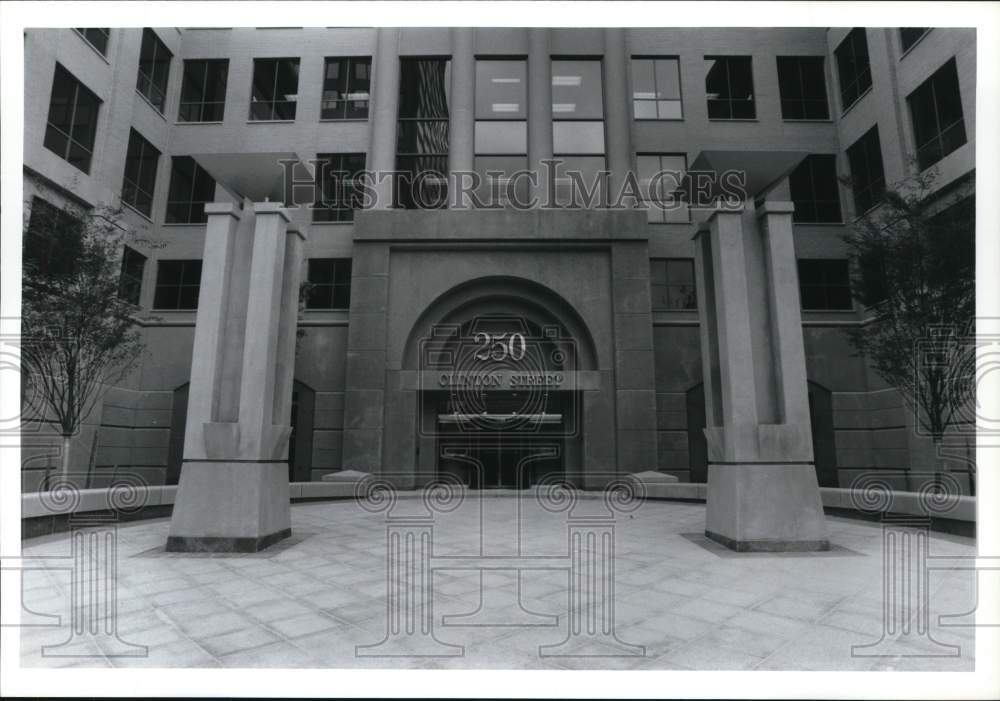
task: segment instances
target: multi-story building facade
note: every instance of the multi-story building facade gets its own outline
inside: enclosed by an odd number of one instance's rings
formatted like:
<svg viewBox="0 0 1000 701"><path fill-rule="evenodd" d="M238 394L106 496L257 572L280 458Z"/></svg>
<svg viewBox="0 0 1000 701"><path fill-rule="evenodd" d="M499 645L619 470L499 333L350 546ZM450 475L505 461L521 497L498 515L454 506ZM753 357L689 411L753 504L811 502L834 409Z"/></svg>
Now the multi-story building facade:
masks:
<svg viewBox="0 0 1000 701"><path fill-rule="evenodd" d="M461 469L462 456L474 452L491 484L504 485L538 438L560 448L531 467L533 476L589 464L625 473L653 469L693 482L706 480L706 407L695 271L697 208L647 206L643 213L606 207L631 172L645 185L653 172L690 170L725 161L747 173L751 198L791 200L815 462L820 486L846 486L859 471L928 469L938 463L930 440L915 430L911 409L853 352L844 330L868 318L851 296L844 235L855 218L876 205L885 186L933 166L938 192L974 196L976 36L973 29L514 29L149 28L29 30L25 37L25 226L38 207L123 205L123 223L160 242L156 249L123 249L123 293L135 296L147 350L138 369L106 392L73 445L73 465L85 465L95 487L126 468L155 484L176 484L181 466L207 203L285 200L292 223L306 237L303 277L309 282L294 365L290 479L307 482L341 469ZM504 442L484 440L449 454L449 428L468 420L451 401L450 381L423 364L436 327L450 324L466 334L548 337L559 361L539 360L539 373L557 375L540 395L513 386L482 401L487 416L512 415L528 401L542 425ZM287 197L290 182L336 189L337 172L537 172L540 180L511 186L564 198L559 209L476 208L451 181L447 206L421 212L413 193L442 194L434 178L417 190L382 180L367 211L341 200L309 208L316 195ZM603 202L574 202L560 168L609 174ZM25 437L24 487L33 490L55 460ZM640 196L672 201L668 186ZM291 179L280 164L301 161ZM561 161L553 177L544 162Z"/></svg>

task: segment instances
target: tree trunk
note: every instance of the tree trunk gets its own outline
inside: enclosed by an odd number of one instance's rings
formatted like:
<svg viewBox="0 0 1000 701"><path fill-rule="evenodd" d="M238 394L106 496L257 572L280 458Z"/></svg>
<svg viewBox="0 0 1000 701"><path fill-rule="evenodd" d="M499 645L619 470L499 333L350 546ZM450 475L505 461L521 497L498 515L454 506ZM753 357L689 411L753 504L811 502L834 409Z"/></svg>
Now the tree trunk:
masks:
<svg viewBox="0 0 1000 701"><path fill-rule="evenodd" d="M60 477L64 480L69 480L70 466L70 458L71 436L64 433L62 441L62 451Z"/></svg>

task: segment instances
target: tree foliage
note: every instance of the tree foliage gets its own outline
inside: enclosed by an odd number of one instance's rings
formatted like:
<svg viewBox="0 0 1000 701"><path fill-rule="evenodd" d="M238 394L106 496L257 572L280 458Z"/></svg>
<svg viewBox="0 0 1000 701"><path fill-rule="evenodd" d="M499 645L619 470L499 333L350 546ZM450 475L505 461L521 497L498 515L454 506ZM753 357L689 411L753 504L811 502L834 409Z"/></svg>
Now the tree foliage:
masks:
<svg viewBox="0 0 1000 701"><path fill-rule="evenodd" d="M154 242L137 238L120 224L119 212L108 208L99 210L57 209L36 199L25 235L22 268L21 354L24 385L41 405L22 408L55 423L65 441L75 434L100 397L102 384L119 382L135 365L144 349L136 316L138 309L119 295L122 244L153 246Z"/></svg>
<svg viewBox="0 0 1000 701"><path fill-rule="evenodd" d="M852 289L856 299L868 308L872 318L848 332L854 348L866 357L880 377L899 390L916 415L920 426L939 444L947 428L973 400L975 358L970 343L974 330L975 300L975 210L973 197L932 197L934 177L933 170L911 178L886 191L883 203L859 219L844 238L852 261Z"/></svg>

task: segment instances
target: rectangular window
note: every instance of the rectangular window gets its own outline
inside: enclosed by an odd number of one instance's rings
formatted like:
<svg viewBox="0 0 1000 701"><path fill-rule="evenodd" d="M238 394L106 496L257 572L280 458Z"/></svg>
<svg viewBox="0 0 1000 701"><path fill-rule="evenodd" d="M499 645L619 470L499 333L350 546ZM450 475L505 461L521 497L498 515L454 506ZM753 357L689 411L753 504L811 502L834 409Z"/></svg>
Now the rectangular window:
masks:
<svg viewBox="0 0 1000 701"><path fill-rule="evenodd" d="M402 59L399 91L396 168L399 174L395 190L395 206L408 209L424 209L443 208L447 203L447 185L449 140L450 58L422 58L418 59Z"/></svg>
<svg viewBox="0 0 1000 701"><path fill-rule="evenodd" d="M125 245L123 252L118 294L119 298L133 305L139 306L143 274L146 262L146 256Z"/></svg>
<svg viewBox="0 0 1000 701"><path fill-rule="evenodd" d="M855 103L872 85L872 78L870 69L868 48L865 27L853 28L836 49L835 54L837 65L841 98L841 108L844 112Z"/></svg>
<svg viewBox="0 0 1000 701"><path fill-rule="evenodd" d="M654 311L676 311L697 309L694 266L693 259L682 258L652 259L650 263L651 304Z"/></svg>
<svg viewBox="0 0 1000 701"><path fill-rule="evenodd" d="M790 195L795 207L792 220L797 223L838 223L842 222L835 155L813 154L804 159L800 164L789 176Z"/></svg>
<svg viewBox="0 0 1000 701"><path fill-rule="evenodd" d="M350 308L351 259L309 259L307 273L308 289L306 309L323 309L346 310Z"/></svg>
<svg viewBox="0 0 1000 701"><path fill-rule="evenodd" d="M880 202L885 190L885 181L878 128L874 126L851 146L847 150L856 215L860 216Z"/></svg>
<svg viewBox="0 0 1000 701"><path fill-rule="evenodd" d="M686 172L686 156L682 154L637 154L636 161L639 188L647 214L647 221L651 223L689 223L688 205L675 194Z"/></svg>
<svg viewBox="0 0 1000 701"><path fill-rule="evenodd" d="M756 115L751 56L706 56L706 89L709 119L755 119Z"/></svg>
<svg viewBox="0 0 1000 701"><path fill-rule="evenodd" d="M360 209L364 201L360 182L357 178L359 173L365 170L366 160L365 154L320 154L316 157L323 165L316 165L316 189L321 195L321 199L315 203L312 213L313 222L353 222L355 210Z"/></svg>
<svg viewBox="0 0 1000 701"><path fill-rule="evenodd" d="M75 31L104 56L107 56L107 50L110 34L110 28L76 28Z"/></svg>
<svg viewBox="0 0 1000 701"><path fill-rule="evenodd" d="M335 58L327 57L325 61L324 77L321 108L321 120L367 119L369 111L371 71L371 57L351 57Z"/></svg>
<svg viewBox="0 0 1000 701"><path fill-rule="evenodd" d="M922 38L931 29L924 27L907 27L899 29L900 40L902 52L906 52Z"/></svg>
<svg viewBox="0 0 1000 701"><path fill-rule="evenodd" d="M216 182L208 173L189 156L172 156L171 161L171 174L165 222L169 224L196 224L208 222L204 209L206 203L214 202Z"/></svg>
<svg viewBox="0 0 1000 701"><path fill-rule="evenodd" d="M290 121L296 118L297 93L299 74L299 58L274 58L272 59L254 59L254 63L250 115L250 121Z"/></svg>
<svg viewBox="0 0 1000 701"><path fill-rule="evenodd" d="M839 259L799 259L798 266L801 303L802 310L815 311L849 311L853 309L849 276L848 260Z"/></svg>
<svg viewBox="0 0 1000 701"><path fill-rule="evenodd" d="M525 59L494 60L476 60L475 169L482 179L479 197L485 203L500 203L508 201L515 194L508 191L513 173L527 169L527 89L526 84L527 68ZM514 181L514 187L518 187L517 200L527 202L527 179L522 177Z"/></svg>
<svg viewBox="0 0 1000 701"><path fill-rule="evenodd" d="M157 264L157 278L154 297L153 309L166 310L197 310L202 266L202 260L160 260Z"/></svg>
<svg viewBox="0 0 1000 701"><path fill-rule="evenodd" d="M122 188L122 201L148 217L152 217L152 207L155 188L156 174L160 152L135 130L131 129L125 165L125 170Z"/></svg>
<svg viewBox="0 0 1000 701"><path fill-rule="evenodd" d="M602 66L600 59L553 59L551 63L552 81L553 153L555 159L563 162L557 166L555 177L556 203L576 207L601 206L605 201L607 188Z"/></svg>
<svg viewBox="0 0 1000 701"><path fill-rule="evenodd" d="M71 275L75 270L82 248L83 223L77 216L38 197L32 197L29 222L23 238L22 264L27 271L36 272L45 276L58 276Z"/></svg>
<svg viewBox="0 0 1000 701"><path fill-rule="evenodd" d="M782 116L786 120L825 120L829 118L823 57L786 57L778 56L777 63Z"/></svg>
<svg viewBox="0 0 1000 701"><path fill-rule="evenodd" d="M923 171L967 142L955 58L948 61L907 97L913 128L919 168Z"/></svg>
<svg viewBox="0 0 1000 701"><path fill-rule="evenodd" d="M152 29L144 28L143 31L138 72L137 89L159 112L164 113L170 65L172 54Z"/></svg>
<svg viewBox="0 0 1000 701"><path fill-rule="evenodd" d="M102 101L57 62L55 70L44 141L44 146L58 155L83 172L89 173L96 135L98 114Z"/></svg>
<svg viewBox="0 0 1000 701"><path fill-rule="evenodd" d="M679 64L679 59L675 57L659 57L655 58L633 57L631 62L632 72L633 108L634 118L638 120L679 120L683 118Z"/></svg>
<svg viewBox="0 0 1000 701"><path fill-rule="evenodd" d="M185 60L178 118L179 122L221 122L224 118L224 113L229 63L228 59L210 59L208 60Z"/></svg>

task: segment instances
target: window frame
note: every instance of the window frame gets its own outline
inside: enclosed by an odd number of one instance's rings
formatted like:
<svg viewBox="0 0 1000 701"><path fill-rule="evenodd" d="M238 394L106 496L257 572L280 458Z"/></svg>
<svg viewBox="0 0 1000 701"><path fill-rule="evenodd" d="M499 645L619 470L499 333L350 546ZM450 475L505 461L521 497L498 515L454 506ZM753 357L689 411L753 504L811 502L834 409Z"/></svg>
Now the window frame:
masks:
<svg viewBox="0 0 1000 701"><path fill-rule="evenodd" d="M922 41L933 28L931 27L916 28L910 27L898 27L898 33L900 48L900 60L904 57L918 44ZM908 29L923 29L922 33L907 45L903 32Z"/></svg>
<svg viewBox="0 0 1000 701"><path fill-rule="evenodd" d="M216 182L213 177L190 156L176 155L171 155L171 170L164 221L164 225L197 225L207 223L207 217L204 213L204 205L215 201ZM178 164L184 165L187 161L191 162L193 169L190 176L191 184L187 199L176 197L175 186L176 181L175 176L179 171ZM195 198L199 183L199 176L206 178L212 183L212 198L205 200ZM179 205L185 205L187 209L187 216L183 219L174 219L172 213L173 207ZM199 203L201 207L201 215L197 217L193 216Z"/></svg>
<svg viewBox="0 0 1000 701"><path fill-rule="evenodd" d="M84 27L86 28L73 28L76 33L89 45L104 58L107 59L108 55L108 47L110 43L111 28ZM103 49L93 42L88 33L96 30L104 39L104 47Z"/></svg>
<svg viewBox="0 0 1000 701"><path fill-rule="evenodd" d="M252 65L248 121L254 123L295 122L298 115L297 107L301 78L301 57L254 57ZM280 73L278 67L280 61L290 61L296 66L296 100L276 99L278 94L277 90ZM254 93L258 65L266 62L271 62L275 63L274 78L271 88L271 100L255 100ZM276 118L275 113L275 107L277 103L291 104L293 113L290 118ZM255 105L269 105L269 111L270 117L266 119L255 117L254 111Z"/></svg>
<svg viewBox="0 0 1000 701"><path fill-rule="evenodd" d="M789 175L789 182L790 198L795 205L795 209L793 213L793 224L808 225L844 224L842 203L840 197L840 189L839 185L836 154L821 154L817 153L808 155ZM817 216L812 220L796 218L801 215L798 202L812 202L816 212L820 211L818 204L823 203L831 204L834 200L825 200L817 199L816 176L815 165L819 159L832 163L834 184L835 184L837 216L837 220L825 220ZM796 200L791 193L792 187L791 178L809 163L809 186L811 198Z"/></svg>
<svg viewBox="0 0 1000 701"><path fill-rule="evenodd" d="M682 257L654 257L649 259L650 269L650 299L652 312L697 312L698 306L696 272L694 258ZM672 288L685 290L687 285L680 283L671 283L669 275L670 263L684 263L689 266L691 275L691 283L689 295L690 306L667 306L663 307L655 306L656 295L653 289L661 287L667 291L665 298L669 301L671 297L669 292ZM656 266L662 263L663 270L663 282L659 283L655 274Z"/></svg>
<svg viewBox="0 0 1000 701"><path fill-rule="evenodd" d="M638 182L641 171L639 167L639 158L656 157L658 160L658 172L663 172L663 157L680 158L684 159L684 174L688 172L688 163L687 154L683 152L652 152L640 151L635 153L635 159L634 164ZM690 205L685 207L686 215L684 221L666 221L667 210L650 205L650 209L655 209L659 215L659 220L650 221L647 213L647 224L652 225L689 224L691 219ZM651 203L657 201L666 202L666 199L658 200L644 193L640 183L640 203Z"/></svg>
<svg viewBox="0 0 1000 701"><path fill-rule="evenodd" d="M317 162L315 168L316 190L321 196L325 195L327 189L325 185L328 172L337 173L348 173L351 171L343 166L344 160L348 158L360 158L362 163L360 170L354 172L364 172L367 166L367 154L363 152L333 152L317 154ZM363 207L348 206L346 200L341 200L340 206L334 207L319 204L314 202L311 207L311 221L315 224L354 224L354 213ZM352 175L343 179L339 178L344 198L348 197L348 189L353 184L360 185ZM334 212L336 217L327 219L324 215L316 216L323 212ZM331 167L335 158L338 162L338 168L327 167L328 163Z"/></svg>
<svg viewBox="0 0 1000 701"><path fill-rule="evenodd" d="M146 265L149 258L128 245L123 245L123 251L119 279L118 298L136 306L140 306L143 279ZM138 259L138 276L129 270L129 258Z"/></svg>
<svg viewBox="0 0 1000 701"><path fill-rule="evenodd" d="M775 56L778 81L780 107L783 121L802 122L830 122L832 119L829 102L829 95L826 78L826 56L786 55ZM799 94L804 95L805 80L803 75L802 64L806 61L818 61L820 65L820 73L823 78L823 109L825 116L815 116L793 117L786 116L785 102L796 102L801 104L803 115L808 111L806 107L809 103L815 103L819 100L802 97L787 97L783 94L781 76L783 62L795 62L798 81Z"/></svg>
<svg viewBox="0 0 1000 701"><path fill-rule="evenodd" d="M170 72L173 54L152 28L144 27L140 49L136 90L159 114L165 115ZM142 47L146 42L147 37L152 37L153 56L152 61L154 75L149 75L143 69L144 60L142 53ZM161 48L166 55L166 69L163 76L163 83L162 87L155 83L155 65L161 61L159 57ZM161 101L158 105L153 93L154 88L160 94ZM144 87L144 78L146 82Z"/></svg>
<svg viewBox="0 0 1000 701"><path fill-rule="evenodd" d="M148 219L152 219L153 208L155 204L155 192L159 163L162 152L133 127L130 131L126 155L121 196L122 203ZM153 176L152 181L152 189L148 192L140 187L139 183L145 173L143 164L146 160L146 153L147 147L155 153L152 165ZM129 179L129 168L130 160L129 153L132 149L133 138L137 139L137 143L141 150L138 160L139 166L136 179ZM145 211L140 207L137 195L132 201L126 199L127 185L131 186L136 194L141 193L149 197L149 211Z"/></svg>
<svg viewBox="0 0 1000 701"><path fill-rule="evenodd" d="M400 79L399 96L396 120L396 135L395 166L397 173L396 185L393 195L393 206L402 209L447 209L449 197L449 166L451 133L450 114L451 101L450 84L445 85L448 108L444 116L404 116L402 95L405 81ZM401 151L403 125L417 125L423 123L445 124L447 148L444 152L428 152L424 153ZM418 206L412 197L405 204L400 197L400 192L403 187L412 187L412 183L421 177L421 173L433 173L443 177L434 180L442 195L437 198L436 207ZM425 56L400 56L400 76L404 71L404 62L443 62L450 80L452 65L452 56L431 55ZM415 162L419 159L433 159L444 166L437 170L400 167L409 160ZM408 186L405 182L405 174L411 175L413 179ZM432 180L428 176L424 180Z"/></svg>
<svg viewBox="0 0 1000 701"><path fill-rule="evenodd" d="M93 160L96 144L99 118L103 100L99 97L60 63L56 62L46 121L46 127L43 137L43 146L60 157L74 167L89 175ZM60 76L60 71L72 81L73 91L70 113L69 134L54 124L52 121L53 98L56 92L56 82ZM94 123L91 131L92 141L88 146L75 139L73 135L76 131L76 118L80 103L81 94L92 98L94 102ZM70 158L74 145L87 154L86 167L81 167L75 164ZM49 132L50 128L65 140L65 146L62 152L57 151L49 143Z"/></svg>
<svg viewBox="0 0 1000 701"><path fill-rule="evenodd" d="M153 309L160 311L174 311L189 312L197 310L200 299L200 282L203 269L203 259L158 259L157 264L157 275L154 288ZM161 282L164 264L179 264L180 270L178 277L180 281L176 284L166 284ZM158 304L162 288L176 288L174 306L163 306ZM192 288L196 289L194 306L180 306L183 290ZM193 266L196 263L198 268L198 284L184 283L188 266Z"/></svg>
<svg viewBox="0 0 1000 701"><path fill-rule="evenodd" d="M320 116L319 121L324 122L359 121L369 121L371 113L371 106L372 56L356 55L358 56L330 56L324 57L323 83L321 87L320 108ZM368 67L368 97L365 101L365 117L350 117L346 115L348 102L357 102L361 100L349 100L344 98L336 100L328 100L323 96L326 92L326 79L327 65L332 61L341 62L341 71L346 63L347 69L347 90L344 94L350 94L354 78L352 69L356 63L365 63ZM343 116L324 117L324 106L326 102L342 103Z"/></svg>
<svg viewBox="0 0 1000 701"><path fill-rule="evenodd" d="M709 121L744 122L751 122L758 121L756 99L756 95L752 55L707 55L703 56L703 61L724 61L726 68L727 98L709 98L708 83L708 70L706 70L705 77L706 111ZM709 105L713 102L721 102L729 104L729 115L733 114L733 104L743 101L732 97L732 90L731 61L740 60L746 61L749 67L750 89L750 98L749 103L753 111L753 115L749 117L711 117Z"/></svg>
<svg viewBox="0 0 1000 701"><path fill-rule="evenodd" d="M181 92L178 105L178 123L222 123L225 117L226 95L228 88L228 76L229 58L211 58L209 59L184 59L182 66L182 79ZM193 64L204 64L202 78L205 85L208 81L208 74L211 64L225 65L225 76L222 100L206 100L204 89L201 94L201 100L195 101L184 101L184 94L189 68ZM206 105L221 105L221 113L218 120L205 120L204 115ZM184 119L184 109L186 105L194 105L198 106L199 119Z"/></svg>
<svg viewBox="0 0 1000 701"><path fill-rule="evenodd" d="M524 116L508 117L496 116L480 117L474 106L473 157L473 170L482 176L482 187L486 189L486 203L495 204L493 197L495 190L501 202L506 202L510 178L491 178L486 174L491 171L480 168L480 159L500 158L519 159L523 160L523 168L517 169L510 173L504 172L507 176L528 168L528 61L526 56L499 56L488 55L476 57L476 83L474 91L474 101L478 104L479 92L478 67L481 62L500 63L498 62L521 63L524 67L524 83L523 88ZM491 148L481 152L478 148L479 125L492 123L523 124L525 137L523 151L501 152ZM522 185L519 179L514 186ZM527 195L526 190L521 195ZM522 199L527 200L526 196Z"/></svg>
<svg viewBox="0 0 1000 701"><path fill-rule="evenodd" d="M855 308L851 285L850 264L848 260L843 258L797 258L796 270L799 284L800 308L801 312L828 313L853 313ZM818 282L813 281L805 282L802 275L802 268L804 264L827 264L823 269L822 279ZM824 299L826 306L820 307L807 307L805 291L807 287L823 291ZM832 306L830 302L832 288L846 290L848 306L842 307ZM842 263L844 275L843 282L831 282L827 274L833 266L829 264L836 264L839 269Z"/></svg>
<svg viewBox="0 0 1000 701"><path fill-rule="evenodd" d="M886 185L880 138L876 123L847 148L845 152L847 156L851 175L851 186L856 219L862 216L881 204ZM863 154L865 169L865 187L858 188L858 174L855 170L855 158L852 154L860 145L864 150ZM871 156L873 150L877 150L878 162L878 169L881 173L880 177L868 180L869 176L873 173ZM863 201L859 196L859 192L866 195L877 190L876 194L872 196L868 206L864 208L858 204ZM874 143L870 143L872 134L874 134Z"/></svg>
<svg viewBox="0 0 1000 701"><path fill-rule="evenodd" d="M853 27L833 51L837 69L837 76L842 115L847 112L872 90L873 83L866 27ZM845 82L845 75L842 69L842 56L846 56L853 66L859 65L858 59L861 55L856 51L859 46L864 46L864 67L860 70L856 70L849 81ZM863 87L857 87L855 96L850 102L846 101L849 91L862 83L862 77L867 73L867 84ZM857 44L857 37L861 37L861 43Z"/></svg>
<svg viewBox="0 0 1000 701"><path fill-rule="evenodd" d="M352 265L352 258L330 258L309 258L307 262L306 278L310 291L305 304L305 308L310 311L349 311L351 299ZM333 276L331 282L314 282L314 265L319 263L332 263L332 270ZM330 288L330 306L317 306L310 301L315 299L313 292L314 288ZM345 306L336 306L338 288L346 291ZM346 266L347 282L338 282L338 269L342 276L345 272L340 266Z"/></svg>
<svg viewBox="0 0 1000 701"><path fill-rule="evenodd" d="M684 121L684 111L683 86L679 55L632 55L630 59L629 69L630 85L632 89L631 105L632 109L632 117L634 121L643 121L658 122L665 121L669 122ZM635 73L634 69L636 61L650 61L653 65L654 92L659 93L659 83L656 62L666 60L675 61L677 74L677 99L671 98L667 100L661 100L656 97L650 98L635 98ZM659 117L659 103L663 101L677 102L680 108L681 117ZM636 112L636 102L652 102L656 104L657 117L637 117Z"/></svg>
<svg viewBox="0 0 1000 701"><path fill-rule="evenodd" d="M939 67L909 94L906 98L907 107L910 114L910 125L912 130L914 151L919 170L924 171L938 163L952 153L968 143L968 135L965 129L965 118L956 59L953 55ZM933 110L934 134L921 144L917 144L917 112L914 108L914 102L920 92L929 89ZM937 98L941 89L940 83L944 80L949 80L954 76L954 88L960 112L958 119L946 126L941 125L941 101ZM962 141L952 149L946 151L944 134L955 129L959 126L962 133ZM921 150L934 145L938 146L939 154L937 158L926 163L921 158Z"/></svg>
<svg viewBox="0 0 1000 701"><path fill-rule="evenodd" d="M569 177L560 177L560 169L567 159L600 158L603 164L600 170L599 200L596 206L601 207L605 206L609 198L609 189L610 181L608 165L608 147L605 102L606 90L604 78L604 61L602 56L583 56L550 56L549 73L549 82L555 77L555 64L562 62L593 62L598 64L601 93L600 97L601 115L600 119L589 117L560 117L554 109L554 96L550 108L553 151L552 159L559 162L551 173L553 204L573 209L582 208L574 202L559 204L560 182L570 182ZM556 146L556 123L601 124L602 149L599 153L569 149L560 151Z"/></svg>
<svg viewBox="0 0 1000 701"><path fill-rule="evenodd" d="M28 221L22 237L22 267L34 266L41 275L57 277L73 275L76 271L73 250L63 257L56 254L67 242L82 248L84 231L86 224L84 220L72 212L58 206L38 195L32 195Z"/></svg>

